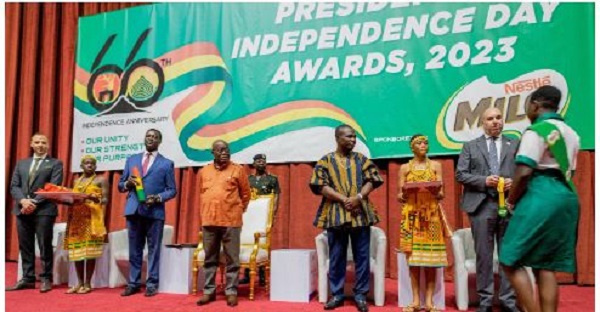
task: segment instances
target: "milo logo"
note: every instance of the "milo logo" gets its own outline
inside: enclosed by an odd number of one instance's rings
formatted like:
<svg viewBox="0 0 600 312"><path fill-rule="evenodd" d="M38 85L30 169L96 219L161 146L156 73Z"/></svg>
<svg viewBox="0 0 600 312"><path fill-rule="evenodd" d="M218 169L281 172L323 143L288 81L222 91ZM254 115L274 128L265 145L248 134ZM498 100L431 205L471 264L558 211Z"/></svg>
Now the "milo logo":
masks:
<svg viewBox="0 0 600 312"><path fill-rule="evenodd" d="M436 136L441 145L450 149L461 149L463 143L481 136L483 132L481 115L488 107L497 107L503 114L505 123L503 134L519 136L530 124L525 113L525 105L529 100L530 94L538 88L545 85L552 85L558 88L563 94L559 108L559 112L564 116L569 106L570 96L565 78L555 70L547 69L542 69L524 74L509 81L494 83L489 82L486 75L465 85L451 95L443 107L437 119L436 128Z"/></svg>

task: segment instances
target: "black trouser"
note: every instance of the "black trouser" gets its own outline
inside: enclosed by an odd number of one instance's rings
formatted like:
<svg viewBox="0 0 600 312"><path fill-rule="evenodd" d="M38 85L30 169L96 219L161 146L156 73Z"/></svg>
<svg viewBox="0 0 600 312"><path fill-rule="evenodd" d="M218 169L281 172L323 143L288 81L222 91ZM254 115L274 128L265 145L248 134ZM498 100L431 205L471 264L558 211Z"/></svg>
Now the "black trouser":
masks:
<svg viewBox="0 0 600 312"><path fill-rule="evenodd" d="M327 228L327 234L329 250L329 283L332 296L339 300L344 298L344 289L346 273L347 257L347 250L350 239L355 268L355 284L353 289L355 300L365 301L369 290L370 268L370 226L351 227L344 225L335 227Z"/></svg>
<svg viewBox="0 0 600 312"><path fill-rule="evenodd" d="M259 282L264 283L265 281L265 270L262 266L258 268ZM244 272L244 278L245 280L249 280L250 269L248 268L246 268Z"/></svg>
<svg viewBox="0 0 600 312"><path fill-rule="evenodd" d="M17 227L19 246L22 259L23 280L27 282L35 282L35 238L37 235L42 271L39 275L41 280L52 280L53 256L53 248L52 244L53 234L53 227L55 222L56 216L36 215L24 215L22 214L17 216Z"/></svg>

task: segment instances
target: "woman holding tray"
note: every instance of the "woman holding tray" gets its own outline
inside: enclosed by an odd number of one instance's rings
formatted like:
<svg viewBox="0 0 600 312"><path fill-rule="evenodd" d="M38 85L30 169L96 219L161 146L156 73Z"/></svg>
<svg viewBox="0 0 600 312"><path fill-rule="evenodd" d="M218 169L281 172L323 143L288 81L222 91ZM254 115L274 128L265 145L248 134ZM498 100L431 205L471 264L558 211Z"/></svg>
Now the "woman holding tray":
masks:
<svg viewBox="0 0 600 312"><path fill-rule="evenodd" d="M441 311L433 305L433 295L435 287L436 268L447 266L446 247L445 248L443 216L438 202L443 198L443 191L441 186L442 176L441 163L431 160L427 157L428 147L428 141L425 136L418 134L411 138L410 144L414 157L407 164L403 164L400 168L398 185L399 189L398 199L401 203L402 211L400 239L400 251L406 255L408 265L410 269L410 275L413 298L412 304L403 308L403 312L412 312L421 310L419 282L420 268L424 268L426 282L425 299L425 311ZM424 184L424 182L433 182L437 180L441 183Z"/></svg>
<svg viewBox="0 0 600 312"><path fill-rule="evenodd" d="M101 176L96 176L96 157L89 155L84 155L81 160L81 166L83 173L75 182L73 189L74 192L88 194L85 198L75 200L72 207L67 210L67 223L66 234L64 244L66 250L68 250L68 260L75 262L78 284L67 291L68 294L85 294L91 292L91 280L95 267L95 259L102 255L104 240L106 233L106 229L104 225L104 214L106 206L108 193L108 184L105 178Z"/></svg>

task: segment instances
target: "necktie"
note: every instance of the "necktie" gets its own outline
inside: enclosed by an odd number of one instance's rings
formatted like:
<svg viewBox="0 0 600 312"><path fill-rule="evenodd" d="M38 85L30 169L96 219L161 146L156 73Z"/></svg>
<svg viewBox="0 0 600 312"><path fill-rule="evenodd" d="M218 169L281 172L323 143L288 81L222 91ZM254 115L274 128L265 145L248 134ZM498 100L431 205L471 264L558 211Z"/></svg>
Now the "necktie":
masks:
<svg viewBox="0 0 600 312"><path fill-rule="evenodd" d="M144 161L142 169L142 175L145 176L147 171L150 159L152 156L151 152L146 154L146 159Z"/></svg>
<svg viewBox="0 0 600 312"><path fill-rule="evenodd" d="M31 186L38 168L39 164L42 159L40 158L35 158L34 164L32 168L30 170L28 180L28 185Z"/></svg>
<svg viewBox="0 0 600 312"><path fill-rule="evenodd" d="M498 175L499 173L499 168L498 153L496 143L497 138L495 137L490 137L489 142L490 140L489 147L489 157L490 161L491 173L493 175Z"/></svg>

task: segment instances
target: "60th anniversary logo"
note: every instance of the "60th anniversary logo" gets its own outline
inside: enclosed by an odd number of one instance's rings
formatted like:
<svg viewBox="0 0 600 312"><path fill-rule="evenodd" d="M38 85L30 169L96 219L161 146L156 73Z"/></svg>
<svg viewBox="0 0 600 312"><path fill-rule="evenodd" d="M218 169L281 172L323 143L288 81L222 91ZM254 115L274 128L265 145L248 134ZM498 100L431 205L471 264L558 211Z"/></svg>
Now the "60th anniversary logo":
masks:
<svg viewBox="0 0 600 312"><path fill-rule="evenodd" d="M148 28L139 36L125 60L123 67L113 64L101 65L105 55L118 35L112 34L107 38L94 60L89 73L81 67L77 67L75 79L75 107L82 113L91 117L108 117L112 115L144 113L153 106L175 101L170 111L164 111L169 115L180 145L187 159L200 162L210 161L213 157L211 153L212 142L219 138L230 142L230 149L235 153L274 136L285 134L298 130L319 127L334 127L343 123L353 126L361 140L366 141L366 137L361 127L350 114L332 103L316 99L307 98L287 101L264 107L239 118L234 118L226 113L232 105L233 79L217 46L211 42L199 41L187 44L154 58L147 57L136 59L138 52L152 29ZM246 103L234 103L243 107Z"/></svg>
<svg viewBox="0 0 600 312"><path fill-rule="evenodd" d="M137 53L152 29L148 28L138 37L126 60L124 69L115 64L107 64L100 66L105 55L108 51L116 38L116 34L110 35L98 53L91 68L92 73L87 88L87 95L90 105L101 115L145 111L142 109L153 105L159 99L164 87L165 77L162 67L152 59L146 58L135 60Z"/></svg>

